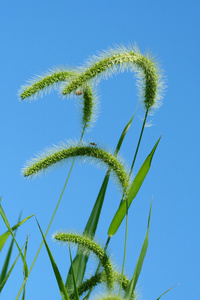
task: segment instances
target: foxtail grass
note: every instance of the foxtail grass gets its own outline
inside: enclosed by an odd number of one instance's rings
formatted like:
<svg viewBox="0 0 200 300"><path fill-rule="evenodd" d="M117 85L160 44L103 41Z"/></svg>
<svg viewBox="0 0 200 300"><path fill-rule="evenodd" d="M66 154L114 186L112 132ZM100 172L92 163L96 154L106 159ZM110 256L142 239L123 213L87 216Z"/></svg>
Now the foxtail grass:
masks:
<svg viewBox="0 0 200 300"><path fill-rule="evenodd" d="M83 143L80 146L76 143L69 142L68 144L63 144L59 147L55 147L43 153L30 161L27 166L23 170L23 175L26 177L30 177L38 175L46 170L50 169L50 167L55 166L59 163L75 157L76 158L80 158L85 161L86 159L92 162L96 162L96 161L100 164L104 165L104 164L116 174L116 177L124 190L128 189L129 183L129 178L128 173L123 165L117 157L106 151L98 147L94 147Z"/></svg>
<svg viewBox="0 0 200 300"><path fill-rule="evenodd" d="M66 79L73 78L75 74L73 70L61 68L57 68L53 70L48 72L47 73L40 76L38 76L29 81L27 84L22 86L18 93L19 99L22 101L35 99L42 96L45 93L50 92L52 88L57 88L58 85L62 82L66 80Z"/></svg>
<svg viewBox="0 0 200 300"><path fill-rule="evenodd" d="M107 279L104 271L102 272L100 272L92 276L88 279L83 282L78 288L79 296L81 296L85 293L91 289L92 289L98 285L106 281ZM122 274L115 271L113 272L114 284L121 284L122 281L122 287L125 293L130 284L130 280L125 276L122 276ZM71 300L75 300L75 293L71 293L70 298Z"/></svg>
<svg viewBox="0 0 200 300"><path fill-rule="evenodd" d="M58 233L53 236L58 241L64 243L74 243L78 245L78 254L73 264L70 251L71 265L71 275L73 275L73 281L68 277L65 286L68 294L69 283L74 283L74 291L70 291L69 295L70 299L76 298L78 300L80 295L84 292L89 292L84 299L88 298L94 286L102 281L106 281L109 290L113 287L116 282L120 285L118 296L109 294L102 297L102 300L121 300L121 289L123 289L125 296L129 299L135 299L135 288L141 269L148 245L149 223L144 243L136 267L132 280L125 280L124 274L128 228L128 210L130 205L137 194L150 168L151 161L159 141L159 139L132 182L131 176L141 142L148 115L160 106L163 90L163 83L160 69L155 59L148 54L142 55L137 47L127 47L122 46L114 49L110 49L97 56L94 56L85 66L72 69L56 69L42 77L36 79L26 86L22 87L20 95L20 100L33 99L49 91L55 87L59 87L61 95L70 97L72 96L77 98L80 104L82 113L82 134L79 142L62 143L60 146L51 148L32 159L23 170L23 175L29 178L34 177L56 166L68 161L72 159L72 165L57 205L45 235L44 236L44 241L63 195L65 189L74 164L76 159L87 160L106 167L108 171L102 189L89 219L84 233L89 232L89 237L85 234L82 236L69 233ZM129 122L120 139L115 153L113 154L106 150L100 148L99 145L93 144L93 145L83 142L83 137L86 132L86 129L90 127L94 119L97 104L94 86L102 79L123 71L130 71L136 74L139 91L139 98L145 111L145 115L140 135L130 170L127 170L123 162L117 155L118 152L125 135L132 121ZM96 243L92 239L95 233L110 174L111 171L114 175L122 190L122 197L121 202L108 230L108 238L104 250ZM107 255L106 251L111 238L118 229L125 216L126 216L126 226L123 265L120 276L114 271L111 263ZM80 256L81 251L84 253L88 251L94 253L99 260L99 264L94 276L83 283L83 278L87 262L84 256ZM34 261L29 271L28 276L41 248L41 244ZM99 272L101 264L104 269L104 273ZM80 267L81 275L77 274L77 267ZM62 282L63 291L65 290Z"/></svg>
<svg viewBox="0 0 200 300"><path fill-rule="evenodd" d="M77 68L77 76L73 79L65 86L65 82L61 87L61 91L63 95L69 95L86 84L87 83L94 84L98 82L103 78L107 78L114 74L119 72L123 72L127 70L135 73L137 78L137 83L139 90L139 95L145 109L146 110L147 108L149 112L154 109L159 107L162 96L164 85L161 78L162 78L161 72L157 62L148 54L145 56L141 54L137 47L131 47L127 48L124 46L118 47L105 51L101 54L90 59L88 63L83 67Z"/></svg>
<svg viewBox="0 0 200 300"><path fill-rule="evenodd" d="M101 263L105 271L106 279L108 288L112 288L113 286L113 268L109 258L105 251L101 248L101 246L86 236L83 236L71 233L64 233L60 232L62 233L55 233L53 237L56 241L64 243L68 242L69 243L77 244L77 245L81 246L80 249L84 252L89 250L90 251L95 254L98 259Z"/></svg>

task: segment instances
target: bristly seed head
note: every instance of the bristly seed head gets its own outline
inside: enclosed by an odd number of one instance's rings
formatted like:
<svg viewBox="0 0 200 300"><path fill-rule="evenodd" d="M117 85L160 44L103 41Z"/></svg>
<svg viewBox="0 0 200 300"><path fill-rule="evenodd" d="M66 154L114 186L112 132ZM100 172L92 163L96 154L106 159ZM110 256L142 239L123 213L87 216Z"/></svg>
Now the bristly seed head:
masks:
<svg viewBox="0 0 200 300"><path fill-rule="evenodd" d="M37 98L38 96L43 94L43 92L51 91L51 89L56 87L64 82L69 82L74 79L78 75L75 70L65 69L58 69L58 68L52 71L31 81L29 85L26 85L22 87L19 93L20 100L31 99ZM82 117L82 126L84 130L92 125L95 120L95 114L97 110L98 104L98 100L96 94L92 89L90 85L85 84L81 90L77 90L73 93L77 96L82 96L80 100L81 105Z"/></svg>
<svg viewBox="0 0 200 300"><path fill-rule="evenodd" d="M33 159L28 164L23 170L23 176L28 177L36 176L40 173L48 169L53 166L55 166L59 163L75 157L78 158L83 159L84 162L86 159L92 162L97 162L101 165L105 165L112 170L118 180L123 188L123 192L125 192L129 186L129 176L127 171L122 163L119 158L104 150L98 147L94 147L83 142L80 144L70 142L67 144L62 143L61 146L52 148L44 152L40 155Z"/></svg>
<svg viewBox="0 0 200 300"><path fill-rule="evenodd" d="M29 84L22 86L18 94L20 99L21 100L30 99L34 99L36 98L44 92L50 91L53 87L57 87L57 85L68 79L68 80L74 78L75 74L73 70L61 68L57 68L52 71L46 72L48 73L37 77L29 82Z"/></svg>
<svg viewBox="0 0 200 300"><path fill-rule="evenodd" d="M77 69L79 75L68 83L67 85L63 86L62 91L63 95L68 95L77 89L82 87L87 83L93 84L94 81L98 82L101 78L110 76L118 71L122 72L126 70L135 71L138 78L137 84L139 88L143 104L146 110L148 109L149 112L158 107L158 103L162 96L163 84L161 80L160 72L156 62L149 55L143 56L136 47L132 48L126 48L123 46L116 49L112 49L98 56L96 56L84 67Z"/></svg>
<svg viewBox="0 0 200 300"><path fill-rule="evenodd" d="M81 248L79 249L83 251L83 252L88 251L88 250L93 252L99 260L101 263L105 271L106 276L107 286L112 289L113 285L114 276L112 265L108 256L101 246L88 237L84 235L83 236L71 233L61 233L63 232L54 234L53 238L59 242L68 243L78 244Z"/></svg>
<svg viewBox="0 0 200 300"><path fill-rule="evenodd" d="M87 84L87 85L84 86L83 91L83 97L81 106L82 116L82 124L83 128L87 128L92 125L92 123L95 119L96 112L98 107L98 100L96 94L93 90L91 86Z"/></svg>

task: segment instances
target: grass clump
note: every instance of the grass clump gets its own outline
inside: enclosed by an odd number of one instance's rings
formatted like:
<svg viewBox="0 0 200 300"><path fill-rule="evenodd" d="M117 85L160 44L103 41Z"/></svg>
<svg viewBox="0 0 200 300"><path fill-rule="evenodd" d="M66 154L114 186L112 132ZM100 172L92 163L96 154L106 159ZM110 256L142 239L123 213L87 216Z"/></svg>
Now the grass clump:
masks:
<svg viewBox="0 0 200 300"><path fill-rule="evenodd" d="M93 58L84 66L71 69L55 69L44 76L40 76L23 87L20 92L20 99L23 100L35 98L50 90L54 87L59 87L61 95L73 96L78 99L82 113L82 132L79 141L63 143L46 150L28 162L23 171L23 175L28 178L33 177L65 162L72 160L72 164L64 186L45 234L44 235L38 223L43 239L33 262L16 298L18 300L44 242L60 291L64 299L78 300L86 292L85 300L89 299L92 291L99 284L106 282L108 293L98 299L105 300L120 300L124 297L129 300L137 298L135 290L138 278L141 271L148 246L150 220L152 204L150 210L146 235L131 281L124 274L128 230L128 210L133 200L137 195L150 168L153 156L159 141L155 145L153 149L140 168L133 181L131 177L147 121L148 115L158 107L162 96L163 86L161 75L158 65L150 55L142 55L137 47L123 47L112 48ZM136 74L140 98L145 114L136 149L133 155L133 160L129 172L118 155L119 150L132 123L135 112L125 127L120 137L114 154L102 148L97 144L83 142L83 138L93 121L97 105L97 98L93 87L102 79L124 71L130 71ZM67 277L65 285L46 240L47 235L58 208L66 187L75 162L78 159L106 166L107 171L84 231L83 235L61 232L55 234L54 239L60 243L68 243L69 247L71 265ZM112 221L108 231L107 240L104 247L93 241L99 220L109 181L110 173L114 174L122 189L122 198L115 216L108 216ZM126 219L124 252L121 272L116 272L111 263L107 250L111 237L115 235L124 218ZM86 280L85 275L88 259L91 255L95 255L99 263L94 273ZM70 243L78 246L77 253L73 261L71 256ZM117 286L120 291L117 295L114 290Z"/></svg>

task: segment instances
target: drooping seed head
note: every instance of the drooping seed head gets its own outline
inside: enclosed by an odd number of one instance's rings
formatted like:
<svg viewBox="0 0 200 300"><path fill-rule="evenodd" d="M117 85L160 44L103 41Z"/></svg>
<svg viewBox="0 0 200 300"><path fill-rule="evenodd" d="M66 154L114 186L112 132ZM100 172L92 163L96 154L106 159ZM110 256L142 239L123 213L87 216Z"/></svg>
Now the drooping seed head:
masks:
<svg viewBox="0 0 200 300"><path fill-rule="evenodd" d="M89 250L90 251L96 256L101 263L105 271L107 284L109 288L113 288L113 281L114 279L113 274L113 270L112 265L109 258L106 253L99 244L98 244L88 237L83 235L83 236L77 234L69 233L65 233L59 232L61 233L55 233L53 237L56 241L64 243L69 242L67 243L77 244L81 247L79 249L83 251L84 252Z"/></svg>
<svg viewBox="0 0 200 300"><path fill-rule="evenodd" d="M46 73L41 76L38 76L31 80L26 85L22 86L18 94L20 100L36 99L38 96L42 96L44 92L45 93L50 92L52 88L56 88L58 85L64 81L72 79L75 75L75 73L73 70L61 68L55 68L55 69Z"/></svg>
<svg viewBox="0 0 200 300"><path fill-rule="evenodd" d="M94 56L85 67L78 68L80 74L66 85L62 90L63 95L68 95L85 84L88 83L92 84L99 81L100 79L108 77L115 73L120 72L127 70L135 72L138 79L137 84L140 90L140 95L144 107L150 111L154 108L158 107L158 102L160 99L163 86L159 69L157 63L149 55L143 56L136 47L132 48L131 47L127 48L123 46L115 49L111 49L98 56Z"/></svg>
<svg viewBox="0 0 200 300"><path fill-rule="evenodd" d="M20 100L36 99L38 96L42 96L44 92L45 93L50 92L52 88L56 88L61 85L62 85L64 81L66 85L68 83L72 80L78 75L75 70L65 69L61 69L57 68L49 72L48 72L42 76L39 76L29 82L29 84L22 86L19 92L19 96ZM81 96L79 103L81 108L82 118L82 126L84 130L92 125L95 120L97 108L98 108L98 99L96 94L93 90L92 87L85 83L84 87L80 90L75 91L74 94L77 96Z"/></svg>
<svg viewBox="0 0 200 300"><path fill-rule="evenodd" d="M51 168L53 166L55 166L62 162L65 162L74 157L82 159L84 162L87 160L92 163L97 161L98 165L107 166L116 176L117 181L120 183L124 193L125 193L129 185L129 177L128 172L119 158L113 155L109 152L98 147L94 147L91 145L83 142L78 145L78 143L69 142L67 143L62 143L59 147L54 146L53 148L47 150L39 155L35 158L28 162L27 166L23 170L23 176L28 177L36 176L40 173Z"/></svg>
<svg viewBox="0 0 200 300"><path fill-rule="evenodd" d="M81 296L88 291L92 289L103 282L106 282L107 278L106 277L105 271L97 273L86 280L78 287L78 292L80 297ZM122 274L115 271L113 273L114 284L118 284L119 286L122 282L122 289L126 292L127 289L130 283L130 281L124 274L122 278ZM75 292L72 292L70 295L70 300L74 300L76 299ZM135 292L134 295L135 297ZM136 298L131 298L134 299Z"/></svg>
<svg viewBox="0 0 200 300"><path fill-rule="evenodd" d="M79 91L75 92L76 96L78 92L78 101L82 117L81 123L83 128L85 129L91 127L94 121L96 121L96 113L98 109L98 98L96 93L93 88L89 85L87 83L82 90L83 91Z"/></svg>

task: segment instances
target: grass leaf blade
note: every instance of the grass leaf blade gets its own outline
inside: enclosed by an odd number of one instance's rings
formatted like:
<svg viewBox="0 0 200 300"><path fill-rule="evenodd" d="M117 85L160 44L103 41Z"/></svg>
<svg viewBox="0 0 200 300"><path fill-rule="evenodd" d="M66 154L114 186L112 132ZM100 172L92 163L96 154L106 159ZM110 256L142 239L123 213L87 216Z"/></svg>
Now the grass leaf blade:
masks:
<svg viewBox="0 0 200 300"><path fill-rule="evenodd" d="M37 220L36 220L40 231L46 248L48 255L49 256L52 267L57 281L61 295L62 295L63 299L68 300L69 300L69 296L68 295L63 281L59 271L52 254L48 245L45 238L41 228Z"/></svg>
<svg viewBox="0 0 200 300"><path fill-rule="evenodd" d="M110 174L109 171L108 171L105 177L94 206L83 233L90 237L92 239L94 236L97 226L101 211L109 179ZM81 284L84 276L87 263L88 259L88 256L79 251L79 247L78 246L77 254L73 261L73 265L75 277L78 286ZM66 287L68 291L68 292L73 290L73 276L71 266L66 281Z"/></svg>
<svg viewBox="0 0 200 300"><path fill-rule="evenodd" d="M14 240L13 238L12 240L8 250L5 261L4 262L4 263L0 277L0 285L1 283L4 279L6 276L10 260L12 251L13 250ZM18 219L18 224L21 218L21 212ZM16 235L17 229L14 234L15 237Z"/></svg>
<svg viewBox="0 0 200 300"><path fill-rule="evenodd" d="M98 195L94 206L92 211L85 228L84 230L84 234L85 234L91 238L93 238L95 234L99 219L106 192L107 187L109 180L110 174L109 169L106 174ZM79 248L78 248L76 257L74 258L73 263L74 272L77 284L78 287L82 282L84 276L87 263L88 259L88 256L84 254L79 252ZM119 139L114 155L117 155L121 147L123 141L130 127L136 112L137 108L136 109L133 115L125 127ZM73 289L73 277L71 267L70 268L65 285L68 291Z"/></svg>
<svg viewBox="0 0 200 300"><path fill-rule="evenodd" d="M136 112L137 108L136 109L133 115L125 127L121 135L119 140L114 154L117 155L120 149L124 139L130 127Z"/></svg>
<svg viewBox="0 0 200 300"><path fill-rule="evenodd" d="M0 279L0 285L4 280L5 278L7 273L8 267L10 260L11 255L14 243L14 240L12 239L11 243L8 250L5 261L4 260L4 264L1 272Z"/></svg>
<svg viewBox="0 0 200 300"><path fill-rule="evenodd" d="M164 295L170 291L170 290L179 285L180 284L176 284L176 285L172 287L167 290L160 296L155 300L158 300Z"/></svg>
<svg viewBox="0 0 200 300"><path fill-rule="evenodd" d="M0 213L4 222L8 229L10 233L11 234L14 241L17 247L23 262L24 263L27 265L25 261L24 262L24 257L16 240L14 234L10 225L3 209L0 203ZM5 242L6 241L4 241L3 246Z"/></svg>
<svg viewBox="0 0 200 300"><path fill-rule="evenodd" d="M28 277L28 268L26 264L25 263L27 251L28 239L28 237L27 237L25 245L24 256L23 272L24 278L24 280L25 282ZM22 300L25 300L25 289L26 285L24 285L23 290Z"/></svg>
<svg viewBox="0 0 200 300"><path fill-rule="evenodd" d="M21 252L24 247L24 244L20 251L18 255L10 269L4 278L2 282L1 280L0 287L0 292L1 292L10 275L19 257Z"/></svg>
<svg viewBox="0 0 200 300"><path fill-rule="evenodd" d="M146 254L148 246L149 238L149 230L151 214L152 206L152 202L151 204L150 211L149 213L148 224L146 233L142 248L136 265L134 273L129 286L125 294L124 298L131 298L131 297L133 294L139 277Z"/></svg>
<svg viewBox="0 0 200 300"><path fill-rule="evenodd" d="M129 208L133 200L136 196L148 172L150 168L152 159L159 142L161 137L160 137L153 148L151 152L147 157L134 179L129 190L128 191L127 198L128 202L128 206ZM118 209L112 221L108 230L108 234L109 236L113 236L115 234L123 220L126 214L126 198L121 204Z"/></svg>
<svg viewBox="0 0 200 300"><path fill-rule="evenodd" d="M11 234L9 230L7 231L3 234L0 237L0 253L5 243L10 235ZM31 215L20 222L16 224L16 225L11 228L13 232L15 230L21 225L29 219L35 215ZM1 210L0 213L2 212L2 206L0 209ZM4 211L3 213L5 214Z"/></svg>
<svg viewBox="0 0 200 300"><path fill-rule="evenodd" d="M76 299L77 300L79 300L79 294L78 293L76 281L73 267L73 262L71 254L70 244L69 246L69 252L70 256L71 266L73 277L74 284L74 288Z"/></svg>

